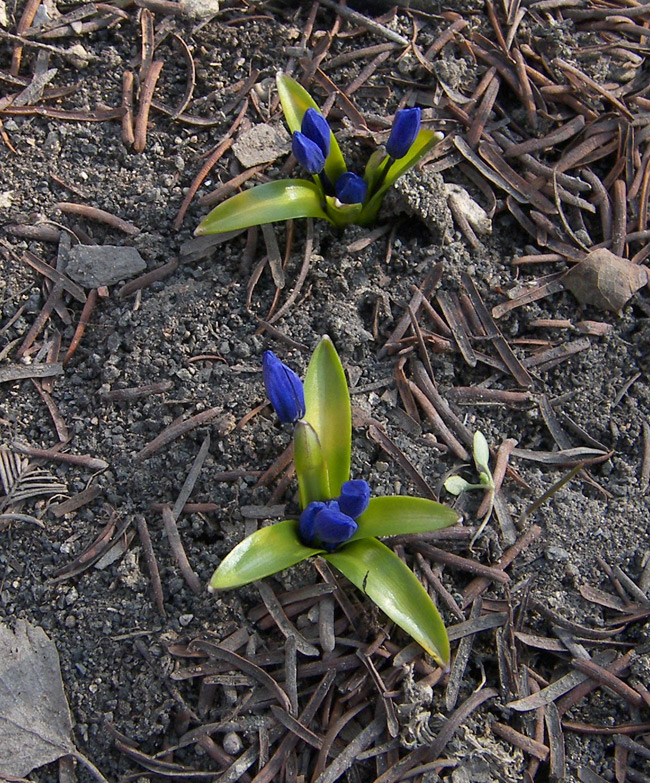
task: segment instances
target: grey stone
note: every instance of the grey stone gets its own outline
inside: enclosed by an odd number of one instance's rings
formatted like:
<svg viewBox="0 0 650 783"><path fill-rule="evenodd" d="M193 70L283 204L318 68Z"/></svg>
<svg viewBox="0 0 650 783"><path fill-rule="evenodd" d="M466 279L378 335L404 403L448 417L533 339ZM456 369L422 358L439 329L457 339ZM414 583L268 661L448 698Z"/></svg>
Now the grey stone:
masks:
<svg viewBox="0 0 650 783"><path fill-rule="evenodd" d="M243 746L242 740L237 733L230 731L225 734L223 741L223 750L231 755L237 755L241 750Z"/></svg>
<svg viewBox="0 0 650 783"><path fill-rule="evenodd" d="M281 125L257 124L248 130L241 133L233 146L233 152L244 167L248 168L262 163L273 162L279 157L288 153L291 148L291 140L286 130Z"/></svg>
<svg viewBox="0 0 650 783"><path fill-rule="evenodd" d="M110 286L139 274L146 269L146 264L137 250L132 247L101 245L80 245L75 246L70 249L66 272L69 277L82 286L89 288L95 288L101 286Z"/></svg>
<svg viewBox="0 0 650 783"><path fill-rule="evenodd" d="M215 15L219 12L220 8L219 0L181 0L180 6L183 13L193 19L199 20L209 18Z"/></svg>

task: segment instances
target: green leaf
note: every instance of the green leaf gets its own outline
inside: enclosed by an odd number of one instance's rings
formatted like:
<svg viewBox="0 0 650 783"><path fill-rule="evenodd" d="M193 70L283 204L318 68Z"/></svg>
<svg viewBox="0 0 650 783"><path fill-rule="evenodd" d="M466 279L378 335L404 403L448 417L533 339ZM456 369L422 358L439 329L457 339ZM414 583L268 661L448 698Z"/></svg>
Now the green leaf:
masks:
<svg viewBox="0 0 650 783"><path fill-rule="evenodd" d="M323 207L323 194L319 186L309 180L289 179L263 184L233 196L217 206L202 221L195 231L196 235L223 233L266 223L304 217L321 218L330 220Z"/></svg>
<svg viewBox="0 0 650 783"><path fill-rule="evenodd" d="M351 413L349 393L344 371L337 353L329 337L324 336L314 351L306 373L304 384L306 411L304 419L311 424L319 439L328 472L331 497L335 499L340 493L342 484L349 479L351 446Z"/></svg>
<svg viewBox="0 0 650 783"><path fill-rule="evenodd" d="M298 538L298 523L293 520L287 520L262 528L240 542L226 557L215 571L209 583L209 591L230 589L244 585L278 572L321 552L322 550L304 546Z"/></svg>
<svg viewBox="0 0 650 783"><path fill-rule="evenodd" d="M380 147L372 153L367 162L364 172L364 179L368 186L368 193L372 195L377 187L377 183L381 181L383 176L385 176L385 168L389 165L390 161L384 148Z"/></svg>
<svg viewBox="0 0 650 783"><path fill-rule="evenodd" d="M390 618L422 646L437 662L446 667L449 661L449 642L441 617L426 591L410 569L385 545L373 538L348 542L333 553L323 555L325 559L340 571L360 590L365 593Z"/></svg>
<svg viewBox="0 0 650 783"><path fill-rule="evenodd" d="M326 210L331 221L337 228L342 229L348 225L357 223L363 208L361 203L351 204L345 204L340 202L337 198L330 196L326 196Z"/></svg>
<svg viewBox="0 0 650 783"><path fill-rule="evenodd" d="M386 173L383 182L365 205L359 220L359 225L368 225L374 221L382 202L384 194L395 181L407 171L416 165L443 137L441 133L425 129L421 129L409 151L404 157L394 162L386 169L385 165L380 165L380 169Z"/></svg>
<svg viewBox="0 0 650 783"><path fill-rule="evenodd" d="M446 491L455 496L457 496L468 490L476 489L478 485L474 485L464 479L458 475L450 475L444 482L444 487Z"/></svg>
<svg viewBox="0 0 650 783"><path fill-rule="evenodd" d="M489 446L485 437L478 429L474 434L473 439L473 454L474 460L477 470L481 475L485 474L489 481L491 481L491 472L489 466L490 453Z"/></svg>
<svg viewBox="0 0 650 783"><path fill-rule="evenodd" d="M449 507L429 499L407 496L389 496L372 498L366 511L357 519L358 529L349 540L363 539L373 537L429 532L450 526L460 521L460 515Z"/></svg>
<svg viewBox="0 0 650 783"><path fill-rule="evenodd" d="M331 499L327 468L319 439L313 427L306 420L300 420L295 424L294 435L294 460L299 486L300 505L303 510L309 503L315 501L325 501Z"/></svg>
<svg viewBox="0 0 650 783"><path fill-rule="evenodd" d="M304 113L310 108L314 108L320 112L320 108L309 94L300 84L284 73L279 72L276 78L277 88L285 118L292 134L300 130ZM331 182L335 183L339 176L347 170L345 162L339 146L334 134L330 130L330 149L325 166L325 171Z"/></svg>

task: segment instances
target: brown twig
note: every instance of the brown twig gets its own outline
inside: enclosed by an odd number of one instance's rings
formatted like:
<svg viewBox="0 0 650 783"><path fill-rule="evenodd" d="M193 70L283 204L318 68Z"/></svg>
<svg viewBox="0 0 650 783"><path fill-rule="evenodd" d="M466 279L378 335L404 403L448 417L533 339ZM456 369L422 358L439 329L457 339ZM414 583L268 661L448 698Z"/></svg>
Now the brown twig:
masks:
<svg viewBox="0 0 650 783"><path fill-rule="evenodd" d="M147 125L154 91L164 63L161 59L151 62L151 67L148 69L141 87L138 112L135 119L134 132L134 150L139 153L143 152L146 146L147 132Z"/></svg>
<svg viewBox="0 0 650 783"><path fill-rule="evenodd" d="M172 510L167 504L162 510L162 517L172 554L180 570L183 577L188 585L195 594L200 594L203 590L202 584L192 569L183 546Z"/></svg>

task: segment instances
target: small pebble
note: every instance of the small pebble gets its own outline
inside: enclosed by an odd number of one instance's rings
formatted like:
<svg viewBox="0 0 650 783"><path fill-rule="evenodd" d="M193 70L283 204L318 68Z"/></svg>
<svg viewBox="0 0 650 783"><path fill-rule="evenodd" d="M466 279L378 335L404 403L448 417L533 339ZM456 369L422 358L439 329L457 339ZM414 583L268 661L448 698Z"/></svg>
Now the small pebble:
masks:
<svg viewBox="0 0 650 783"><path fill-rule="evenodd" d="M223 741L223 748L225 752L233 756L239 754L243 746L242 740L237 733L231 731L225 734Z"/></svg>

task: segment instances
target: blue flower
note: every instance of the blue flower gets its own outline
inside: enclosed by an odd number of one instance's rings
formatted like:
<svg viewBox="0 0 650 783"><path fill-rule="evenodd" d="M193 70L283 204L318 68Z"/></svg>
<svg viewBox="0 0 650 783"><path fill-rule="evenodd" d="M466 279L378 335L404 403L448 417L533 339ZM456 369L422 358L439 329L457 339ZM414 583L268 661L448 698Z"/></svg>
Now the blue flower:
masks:
<svg viewBox="0 0 650 783"><path fill-rule="evenodd" d="M357 480L349 480L343 483L338 501L339 507L341 511L356 520L368 507L370 496L370 488L368 484L365 480L359 479Z"/></svg>
<svg viewBox="0 0 650 783"><path fill-rule="evenodd" d="M324 502L313 502L309 504L300 516L299 527L299 535L302 542L307 546L321 546L331 552L345 542L355 533L358 527L354 519L340 510L339 503L335 500Z"/></svg>
<svg viewBox="0 0 650 783"><path fill-rule="evenodd" d="M390 136L386 145L386 150L388 154L392 159L396 160L405 156L408 152L416 138L420 129L421 117L421 110L418 106L413 108L401 109L396 112Z"/></svg>
<svg viewBox="0 0 650 783"><path fill-rule="evenodd" d="M278 417L282 423L292 423L305 416L305 402L303 385L296 373L278 359L272 351L265 351L263 358L263 376L268 397Z"/></svg>
<svg viewBox="0 0 650 783"><path fill-rule="evenodd" d="M341 203L348 204L356 204L364 201L367 191L367 184L362 177L352 172L346 172L337 179L335 188L336 196Z"/></svg>
<svg viewBox="0 0 650 783"><path fill-rule="evenodd" d="M330 148L330 143L331 131L327 121L320 112L310 107L303 116L301 127L302 134L319 146L324 157L327 158Z"/></svg>
<svg viewBox="0 0 650 783"><path fill-rule="evenodd" d="M325 157L319 145L314 141L300 131L295 131L292 140L292 151L298 161L306 170L311 175L319 174L324 169L325 163Z"/></svg>

